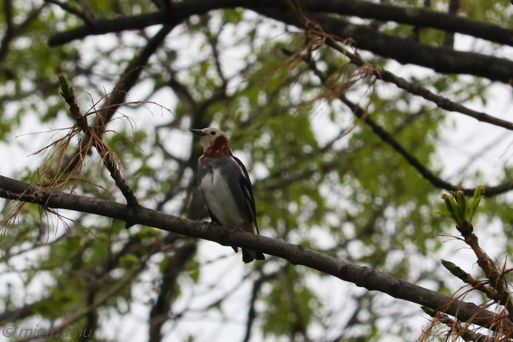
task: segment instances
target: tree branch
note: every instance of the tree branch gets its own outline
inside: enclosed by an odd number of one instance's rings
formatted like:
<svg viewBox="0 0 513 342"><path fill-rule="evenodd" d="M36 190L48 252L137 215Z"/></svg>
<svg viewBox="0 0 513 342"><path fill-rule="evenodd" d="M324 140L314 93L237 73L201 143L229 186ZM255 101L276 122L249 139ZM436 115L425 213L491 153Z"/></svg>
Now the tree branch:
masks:
<svg viewBox="0 0 513 342"><path fill-rule="evenodd" d="M162 333L162 329L166 321L170 318L169 314L171 309L171 305L176 298L177 290L177 281L178 277L184 269L186 264L195 253L197 248L197 243L194 241L175 248L174 255L170 256L165 269L162 273L162 281L157 299L150 312L149 333L149 342L160 342L163 338Z"/></svg>
<svg viewBox="0 0 513 342"><path fill-rule="evenodd" d="M69 194L58 191L53 191L5 177L0 175L0 197L34 203L50 208L63 209L89 213L153 227L167 231L216 242L226 246L234 245L259 251L285 259L296 265L302 265L353 283L360 287L385 293L393 297L419 304L451 315L462 321L467 321L488 328L495 324L497 318L495 313L489 312L474 304L457 300L441 294L366 267L357 265L330 257L301 246L274 239L221 226L214 226L210 223L193 221L142 207L132 207L118 203L89 197ZM506 326L513 331L513 323L506 321Z"/></svg>
<svg viewBox="0 0 513 342"><path fill-rule="evenodd" d="M337 36L341 39L346 39L350 38L356 42L355 46L360 49L367 50L383 57L394 59L402 64L413 64L429 68L437 72L449 74L467 74L490 79L508 84L513 77L513 61L476 53L456 51L445 47L435 47L424 44L418 43L410 39L393 36L379 32L368 26L352 24L346 20L322 13L309 13L308 18L318 23L322 23L322 27L326 33ZM298 19L297 15L289 11L267 10L262 10L255 8L254 10L269 17L300 28L304 28L304 24Z"/></svg>
<svg viewBox="0 0 513 342"><path fill-rule="evenodd" d="M93 25L89 17L83 12L79 10L75 7L67 3L60 2L59 0L44 0L45 2L54 4L58 6L65 11L66 11L80 18L89 25Z"/></svg>
<svg viewBox="0 0 513 342"><path fill-rule="evenodd" d="M354 115L370 126L374 133L387 143L407 160L412 166L416 168L419 173L436 187L450 191L459 189L459 187L441 179L425 166L414 156L405 149L393 136L374 121L370 115L366 115L365 111L359 106L351 102L343 94L338 98L350 108ZM485 188L485 196L490 197L509 191L513 188L513 181L508 181L504 183L493 187L487 186ZM309 67L320 80L324 87L325 85L327 78L316 66L315 63L304 59L304 60L309 66ZM462 189L466 195L470 196L474 194L475 189L470 189ZM284 53L288 53L285 49Z"/></svg>
<svg viewBox="0 0 513 342"><path fill-rule="evenodd" d="M404 24L414 25L418 27L430 27L450 32L456 32L499 43L509 45L513 45L513 30L501 27L497 25L477 21L462 17L456 17L450 14L418 8L407 8L361 1L349 0L302 0L301 5L303 10L310 12L336 13L342 15L352 15L368 19L374 19L386 21L393 21ZM95 20L92 26L85 25L72 30L54 35L49 41L50 46L62 45L76 39L81 39L89 35L94 35L131 30L141 29L154 25L168 23L173 20L182 21L194 14L203 14L211 10L241 7L252 9L289 10L289 4L285 1L261 0L195 0L197 1L177 2L173 3L172 12L165 8L157 12L143 14L125 18L118 18L110 20Z"/></svg>
<svg viewBox="0 0 513 342"><path fill-rule="evenodd" d="M60 74L59 76L62 91L61 94L70 108L70 113L76 121L78 126L83 132L87 138L96 149L109 173L124 196L128 204L132 206L138 205L138 201L133 191L124 178L121 170L121 166L113 152L109 148L102 139L101 135L96 134L96 130L89 127L86 117L82 115L76 102L72 87L70 87L62 74ZM89 145L85 145L85 149L89 150ZM80 160L84 160L86 158L81 158Z"/></svg>
<svg viewBox="0 0 513 342"><path fill-rule="evenodd" d="M344 95L340 96L340 100L350 108L355 116L363 120L366 124L370 126L374 133L379 136L382 140L386 142L395 150L405 158L419 173L436 187L451 191L457 190L461 187L452 184L438 177L425 166L414 156L405 149L393 136L374 121L369 115L365 115L365 111L361 107L350 102ZM509 181L497 186L485 186L485 196L490 197L509 191L513 188L513 181ZM466 195L473 195L475 191L475 188L465 188L467 189L462 189Z"/></svg>
<svg viewBox="0 0 513 342"><path fill-rule="evenodd" d="M107 99L103 107L100 111L93 126L95 135L101 137L105 131L107 123L111 120L116 111L125 100L127 93L136 83L142 71L143 67L168 34L175 26L164 26L155 36L151 38L145 47L131 62L120 77L114 91ZM77 164L81 159L80 153L84 153L84 147L90 143L90 138L86 136L81 141L77 150L63 165L62 169L73 170ZM86 154L90 149L86 148L85 151Z"/></svg>
<svg viewBox="0 0 513 342"><path fill-rule="evenodd" d="M1 42L0 47L0 62L2 62L8 54L11 41L19 34L29 27L32 22L37 18L42 10L46 7L46 3L37 8L33 9L27 16L25 20L19 25L15 25L12 21L12 6L11 1L4 1L4 15L6 16L7 26L6 30Z"/></svg>
<svg viewBox="0 0 513 342"><path fill-rule="evenodd" d="M363 60L359 54L354 54L345 49L331 38L327 40L327 44L349 58L351 62L361 67L364 66L372 66L374 75L377 78L387 82L395 84L398 87L405 90L410 93L421 97L436 104L438 107L449 111L458 112L473 118L479 121L484 122L511 130L513 130L513 123L484 113L475 111L460 104L452 101L447 98L435 94L426 88L422 87L397 76L385 69L373 65Z"/></svg>

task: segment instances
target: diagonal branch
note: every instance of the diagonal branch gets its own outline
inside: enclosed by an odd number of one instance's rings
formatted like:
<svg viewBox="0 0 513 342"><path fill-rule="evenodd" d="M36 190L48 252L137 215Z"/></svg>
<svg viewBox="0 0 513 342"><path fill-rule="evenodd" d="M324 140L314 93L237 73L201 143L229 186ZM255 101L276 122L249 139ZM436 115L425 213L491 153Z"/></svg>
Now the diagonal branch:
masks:
<svg viewBox="0 0 513 342"><path fill-rule="evenodd" d="M138 201L133 191L124 178L121 170L121 166L114 153L109 148L95 130L88 125L87 120L81 113L79 108L75 101L75 97L73 93L73 89L69 86L62 74L59 75L61 83L62 95L69 106L71 114L77 122L78 127L83 131L85 135L98 152L105 166L114 180L118 188L120 189L130 206L138 206ZM80 160L84 160L82 157Z"/></svg>
<svg viewBox="0 0 513 342"><path fill-rule="evenodd" d="M152 227L179 234L217 242L226 246L234 245L259 251L285 259L296 265L302 265L353 283L360 287L385 293L393 297L422 305L451 315L462 321L469 321L474 324L489 328L493 326L498 318L495 314L471 303L460 301L372 269L327 256L302 246L258 235L219 226L212 230L212 224L207 222L198 222L142 207L133 207L110 201L49 190L2 176L0 176L0 197L8 199L34 203L51 208L73 210L112 218ZM513 331L513 323L505 321L506 327Z"/></svg>
<svg viewBox="0 0 513 342"><path fill-rule="evenodd" d="M54 4L58 6L65 11L75 15L80 18L89 25L93 25L89 17L83 12L79 10L75 7L67 3L64 3L58 0L45 0L45 2Z"/></svg>
<svg viewBox="0 0 513 342"><path fill-rule="evenodd" d="M371 66L374 76L384 81L395 84L399 88L403 89L412 94L420 96L427 100L435 103L440 108L450 111L458 112L473 118L477 120L508 129L509 130L513 130L513 123L492 116L482 112L477 112L458 103L456 103L442 96L437 95L428 90L428 89L415 84L395 75L384 68L377 67L363 60L359 54L353 54L329 37L326 44L333 48L349 58L352 63L361 67L367 66Z"/></svg>
<svg viewBox="0 0 513 342"><path fill-rule="evenodd" d="M174 27L175 26L165 26L153 37L149 41L145 48L133 59L119 79L114 91L107 99L96 120L93 126L95 135L101 137L105 131L107 123L111 120L116 111L125 101L127 93L136 83L142 71L144 66L165 38ZM90 144L89 138L87 135L81 142L77 150L67 161L63 163L63 170L73 170L81 159L81 155L88 152L90 150L84 147Z"/></svg>
<svg viewBox="0 0 513 342"><path fill-rule="evenodd" d="M359 106L351 102L343 95L339 99L350 108L355 116L363 120L366 124L370 126L374 133L387 143L407 160L419 173L436 187L444 189L449 191L453 190L457 190L461 187L452 184L444 180L437 176L425 166L414 156L403 147L390 133L385 130L372 119L370 115L366 115L364 110ZM485 186L485 196L490 197L509 191L513 188L513 181L509 181L497 186ZM465 188L467 189L462 189L466 195L473 195L475 191L475 188Z"/></svg>
<svg viewBox="0 0 513 342"><path fill-rule="evenodd" d="M457 190L460 188L440 178L425 166L414 156L405 149L395 138L372 119L370 115L367 115L364 109L348 100L344 95L339 96L340 101L347 105L356 117L363 120L366 124L370 126L374 133L387 143L407 160L419 173L436 187L451 191L452 190ZM508 181L504 183L496 186L485 186L485 196L490 197L509 191L513 188L513 181ZM309 67L320 80L324 87L326 85L327 77L317 68L314 62L305 60ZM466 195L473 195L476 189L468 188L463 190Z"/></svg>

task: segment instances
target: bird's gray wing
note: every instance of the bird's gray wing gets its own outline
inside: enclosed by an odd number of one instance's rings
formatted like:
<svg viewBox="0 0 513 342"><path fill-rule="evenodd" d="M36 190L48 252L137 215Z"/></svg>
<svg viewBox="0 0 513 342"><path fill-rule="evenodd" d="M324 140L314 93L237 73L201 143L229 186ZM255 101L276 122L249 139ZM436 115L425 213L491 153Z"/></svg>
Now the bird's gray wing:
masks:
<svg viewBox="0 0 513 342"><path fill-rule="evenodd" d="M250 179L247 170L242 162L236 157L232 155L232 157L238 165L242 171L238 178L238 183L242 190L242 194L244 198L244 202L248 208L251 216L252 222L254 222L257 233L259 234L259 230L256 217L256 207Z"/></svg>

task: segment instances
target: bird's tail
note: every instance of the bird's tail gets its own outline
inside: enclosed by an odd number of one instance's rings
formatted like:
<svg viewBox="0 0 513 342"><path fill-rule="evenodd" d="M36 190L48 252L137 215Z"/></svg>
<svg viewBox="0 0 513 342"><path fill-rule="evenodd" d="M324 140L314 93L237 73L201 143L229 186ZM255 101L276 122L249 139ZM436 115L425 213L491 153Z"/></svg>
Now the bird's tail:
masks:
<svg viewBox="0 0 513 342"><path fill-rule="evenodd" d="M246 263L252 262L254 260L265 260L265 256L261 252L245 249L243 247L242 251L243 257L243 262Z"/></svg>

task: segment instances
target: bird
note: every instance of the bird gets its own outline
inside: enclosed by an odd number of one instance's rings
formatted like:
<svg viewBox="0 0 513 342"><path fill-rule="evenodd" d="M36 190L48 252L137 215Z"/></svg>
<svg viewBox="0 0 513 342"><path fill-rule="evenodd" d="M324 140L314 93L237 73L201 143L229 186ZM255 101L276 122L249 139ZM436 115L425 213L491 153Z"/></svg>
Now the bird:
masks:
<svg viewBox="0 0 513 342"><path fill-rule="evenodd" d="M229 141L225 133L219 129L210 127L202 129L189 130L199 137L203 148L203 154L198 160L197 183L209 213L212 222L219 225L228 226L241 229L247 232L259 234L256 211L256 207L250 179L245 166L237 157L233 156ZM248 263L254 260L265 260L263 253L245 248L242 248L243 263ZM238 246L231 247L238 253Z"/></svg>

